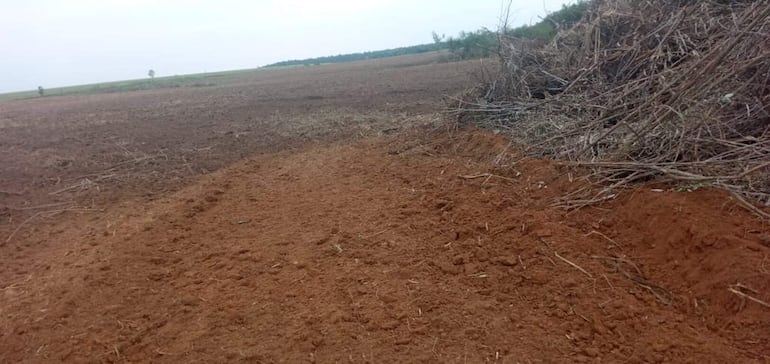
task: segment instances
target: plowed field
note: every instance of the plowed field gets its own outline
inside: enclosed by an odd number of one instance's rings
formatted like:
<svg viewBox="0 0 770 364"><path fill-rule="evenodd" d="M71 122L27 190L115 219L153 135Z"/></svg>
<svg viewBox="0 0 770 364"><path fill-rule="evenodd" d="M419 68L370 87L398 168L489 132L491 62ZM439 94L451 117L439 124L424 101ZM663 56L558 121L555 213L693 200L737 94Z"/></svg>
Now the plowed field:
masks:
<svg viewBox="0 0 770 364"><path fill-rule="evenodd" d="M55 97L0 103L0 362L158 362L479 363L628 362L767 363L770 356L770 226L742 208L727 194L705 188L689 192L669 186L640 186L607 203L569 212L553 206L553 200L586 182L578 174L549 162L522 158L508 142L488 131L456 130L442 114L442 97L473 85L480 63L436 63L433 55L348 64L257 72L215 81L213 86L85 96Z"/></svg>

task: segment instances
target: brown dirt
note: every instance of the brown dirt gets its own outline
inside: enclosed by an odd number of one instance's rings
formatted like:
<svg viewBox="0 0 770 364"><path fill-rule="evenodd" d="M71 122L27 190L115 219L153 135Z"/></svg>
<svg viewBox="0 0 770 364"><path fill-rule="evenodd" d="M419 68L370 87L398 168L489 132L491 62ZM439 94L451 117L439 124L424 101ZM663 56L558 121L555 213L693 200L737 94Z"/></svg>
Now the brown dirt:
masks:
<svg viewBox="0 0 770 364"><path fill-rule="evenodd" d="M720 191L702 190L688 193L642 186L605 205L568 213L550 206L554 198L582 183L566 171L541 160L517 159L504 140L485 132L421 131L359 140L312 144L249 156L221 170L201 176L177 192L161 194L151 202L130 193L119 199L118 188L104 211L74 212L44 224L37 220L0 249L0 362L504 362L767 362L770 357L770 309L727 290L731 287L760 300L770 301L770 225L751 216Z"/></svg>
<svg viewBox="0 0 770 364"><path fill-rule="evenodd" d="M336 140L353 136L369 136L395 132L406 124L432 122L445 94L456 93L473 84L472 74L479 69L478 62L437 63L443 55L428 54L345 64L258 71L213 79L214 86L164 89L147 91L79 96L51 97L0 103L0 210L5 206L28 208L38 204L72 201L89 204L94 200L100 205L113 203L128 196L154 198L175 190L196 177L216 170L255 153L283 150L321 141Z"/></svg>

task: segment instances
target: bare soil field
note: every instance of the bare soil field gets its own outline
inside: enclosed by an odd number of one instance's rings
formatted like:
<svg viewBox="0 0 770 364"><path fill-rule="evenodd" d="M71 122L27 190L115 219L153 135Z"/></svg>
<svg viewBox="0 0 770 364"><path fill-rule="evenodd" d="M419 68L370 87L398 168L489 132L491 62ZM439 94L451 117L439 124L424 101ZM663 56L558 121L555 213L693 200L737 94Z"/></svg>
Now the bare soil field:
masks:
<svg viewBox="0 0 770 364"><path fill-rule="evenodd" d="M396 131L403 122L434 113L440 107L442 95L455 93L473 84L470 74L479 68L478 62L437 63L443 55L428 54L338 65L255 71L226 78L214 78L214 86L164 89L137 92L40 98L0 103L0 197L6 198L9 205L31 201L30 194L46 191L46 200L68 192L102 188L90 198L103 199L118 187L120 197L130 192L140 195L174 188L188 178L215 170L256 152L274 151L298 146L311 142Z"/></svg>
<svg viewBox="0 0 770 364"><path fill-rule="evenodd" d="M363 363L414 362L465 363L642 362L769 362L770 350L770 226L744 210L724 192L704 189L684 193L668 186L640 186L603 205L568 212L552 206L554 199L586 182L573 172L545 161L522 158L504 139L488 132L447 127L441 115L442 97L473 85L479 62L437 63L435 54L338 65L264 71L221 80L214 86L0 102L0 362L274 362Z"/></svg>

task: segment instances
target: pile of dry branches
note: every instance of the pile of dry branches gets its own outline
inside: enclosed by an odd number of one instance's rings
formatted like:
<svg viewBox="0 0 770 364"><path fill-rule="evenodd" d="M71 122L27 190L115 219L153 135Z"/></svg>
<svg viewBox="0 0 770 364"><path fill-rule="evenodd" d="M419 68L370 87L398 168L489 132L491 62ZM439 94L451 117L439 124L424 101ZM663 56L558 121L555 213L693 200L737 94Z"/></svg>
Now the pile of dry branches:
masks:
<svg viewBox="0 0 770 364"><path fill-rule="evenodd" d="M455 105L454 111L466 120L478 120L504 130L532 154L592 168L607 188L580 201L573 200L573 206L614 196L613 189L629 183L644 181L684 181L689 184L717 186L770 206L770 3L766 1L736 0L645 0L596 0L578 24L559 33L554 40L543 46L534 46L522 40L500 35L501 73Z"/></svg>

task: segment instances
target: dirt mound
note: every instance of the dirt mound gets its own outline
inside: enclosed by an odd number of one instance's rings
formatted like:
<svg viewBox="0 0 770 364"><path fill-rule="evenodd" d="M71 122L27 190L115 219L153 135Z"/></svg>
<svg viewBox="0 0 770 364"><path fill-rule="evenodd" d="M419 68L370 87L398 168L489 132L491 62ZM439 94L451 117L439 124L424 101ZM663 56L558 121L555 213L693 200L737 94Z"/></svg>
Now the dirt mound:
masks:
<svg viewBox="0 0 770 364"><path fill-rule="evenodd" d="M285 152L252 157L151 205L126 203L101 215L82 215L41 229L4 252L0 280L0 361L207 362L598 362L759 362L770 357L767 333L770 309L744 296L769 301L767 228L718 192L703 190L687 193L640 188L611 204L570 213L550 207L553 198L570 186L570 176L546 162L525 160L503 168L507 144L493 135L470 132L409 145L394 141L311 147L295 153Z"/></svg>

